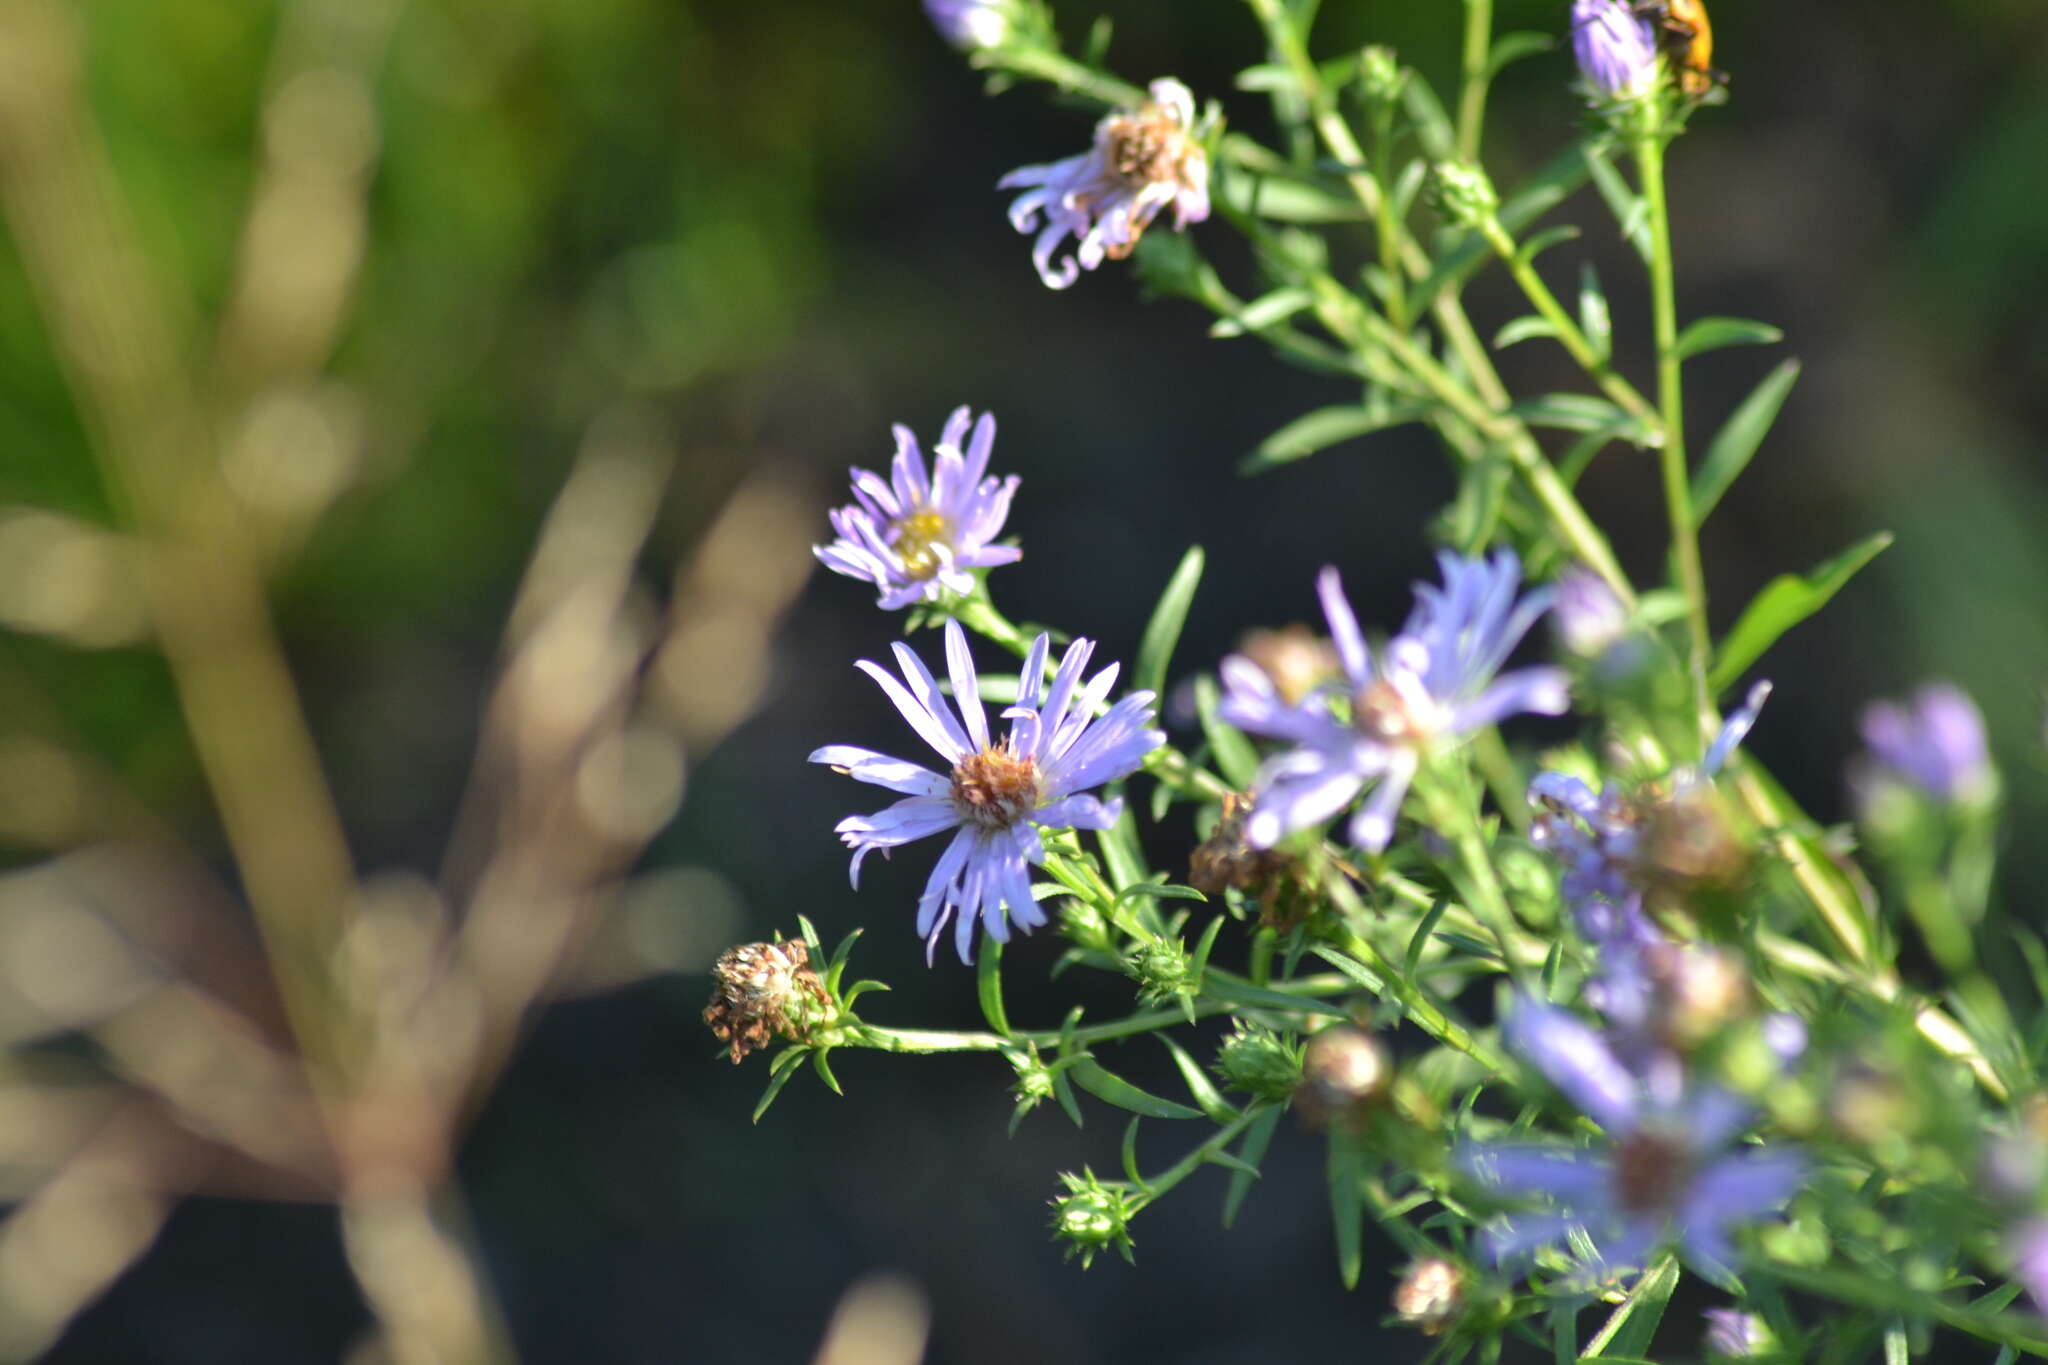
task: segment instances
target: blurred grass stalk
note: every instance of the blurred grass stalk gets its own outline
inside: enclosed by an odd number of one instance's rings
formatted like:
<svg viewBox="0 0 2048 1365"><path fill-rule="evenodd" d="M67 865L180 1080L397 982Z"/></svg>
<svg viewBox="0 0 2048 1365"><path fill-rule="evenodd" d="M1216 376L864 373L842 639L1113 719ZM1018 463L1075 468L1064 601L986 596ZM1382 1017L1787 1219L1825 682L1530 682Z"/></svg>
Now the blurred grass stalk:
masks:
<svg viewBox="0 0 2048 1365"><path fill-rule="evenodd" d="M773 628L808 573L806 504L772 470L745 481L712 523L662 609L635 583L635 565L661 508L676 437L649 408L620 409L596 422L548 519L514 608L470 786L438 886L412 875L359 880L266 600L265 565L341 484L320 469L309 497L274 504L236 475L234 434L279 405L314 404L361 266L378 131L371 91L399 8L394 0L300 0L281 16L262 124L264 142L228 305L208 348L193 306L144 254L84 96L81 14L49 0L0 0L0 198L96 453L132 571L106 581L142 594L138 616L163 650L263 948L248 957L232 896L116 778L59 738L8 739L10 756L33 749L69 804L46 827L57 858L0 882L8 948L39 932L4 983L24 998L1 1013L0 1040L14 1045L81 1028L103 1047L113 1074L15 1048L0 1063L0 1158L51 1173L5 1195L24 1201L0 1231L0 1357L36 1356L150 1243L177 1197L192 1190L337 1202L347 1251L379 1326L353 1359L443 1364L511 1360L510 1343L471 1253L452 1170L459 1134L505 1064L529 1009L562 981L641 851L680 803L689 753L712 745L758 703ZM25 695L9 715L55 714ZM30 691L0 675L0 697Z"/></svg>

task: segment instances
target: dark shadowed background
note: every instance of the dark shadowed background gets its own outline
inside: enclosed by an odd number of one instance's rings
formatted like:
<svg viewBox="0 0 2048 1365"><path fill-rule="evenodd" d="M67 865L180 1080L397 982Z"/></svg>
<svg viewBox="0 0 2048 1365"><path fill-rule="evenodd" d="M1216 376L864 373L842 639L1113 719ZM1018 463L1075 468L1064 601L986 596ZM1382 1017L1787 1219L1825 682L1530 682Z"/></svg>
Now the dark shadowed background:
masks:
<svg viewBox="0 0 2048 1365"><path fill-rule="evenodd" d="M1213 662L1247 628L1309 617L1315 568L1338 563L1369 619L1396 622L1450 480L1426 436L1404 430L1349 444L1249 483L1234 464L1287 418L1344 395L1244 341L1213 342L1188 304L1143 305L1132 272L1112 262L1062 294L1041 287L993 183L1007 169L1080 151L1091 115L1026 88L993 99L908 0L424 0L401 10L375 94L382 136L361 279L334 370L363 436L312 534L281 560L274 601L362 868L432 872L449 834L503 617L542 516L593 420L638 401L669 422L679 464L644 571L657 586L689 566L737 488L768 499L773 526L705 581L724 592L791 578L851 464L881 466L895 420L930 438L957 403L998 414L996 468L1023 476L1010 525L1026 555L993 584L1009 613L1093 636L1123 660L1186 544L1211 555L1179 663ZM907 744L887 703L850 665L885 650L893 627L858 584L817 573L769 635L758 618L702 631L689 675L721 738L692 752L681 813L645 858L632 963L545 1012L462 1157L479 1242L515 1339L530 1362L807 1361L849 1283L896 1271L931 1297L933 1362L1238 1362L1419 1355L1418 1338L1375 1339L1399 1263L1381 1247L1355 1294L1338 1285L1316 1139L1288 1130L1233 1232L1218 1231L1222 1175L1196 1177L1137 1223L1137 1263L1064 1264L1046 1229L1058 1169L1115 1170L1121 1124L1102 1110L1082 1132L1048 1109L1006 1139L1008 1071L997 1061L838 1054L844 1099L801 1077L754 1127L765 1062L728 1066L699 1022L713 955L811 916L827 940L867 925L854 970L894 986L863 1009L902 1025L975 1027L973 975L944 960L928 971L908 920L930 851L872 861L854 894L831 825L874 795L802 760L819 743ZM1721 4L1714 15L1732 100L1697 117L1671 162L1682 313L1754 316L1784 327L1785 347L1717 351L1689 367L1695 443L1787 352L1807 364L1778 429L1704 533L1717 627L1774 573L1806 568L1880 526L1899 541L1831 607L1766 658L1778 689L1752 744L1817 817L1837 819L1858 706L1940 675L1971 689L1989 714L2010 790L2008 899L2031 920L2048 866L2042 714L2048 643L2048 18L2037 0ZM150 252L212 311L229 291L264 82L280 14L266 5L97 0L85 17L93 101ZM326 1210L201 1198L59 1343L59 1362L323 1361L340 1359L365 1320ZM23 637L4 646L129 780L206 844L213 826L163 669L149 652ZM0 496L100 516L106 500L10 244L0 243ZM1116 4L1111 64L1133 81L1176 73L1258 134L1265 111L1229 81L1260 54L1249 13L1227 0ZM1563 50L1509 68L1492 105L1487 159L1504 187L1574 136L1581 119ZM1459 6L1326 0L1318 51L1384 41L1447 86ZM1612 450L1588 474L1584 496L1637 577L1654 577L1663 533L1652 464ZM1556 213L1588 228L1545 267L1593 259L1612 296L1625 369L1641 378L1647 302L1602 208L1589 192ZM1058 946L1043 936L1008 954L1012 1017L1048 1026L1076 999L1098 1015L1129 1003L1126 987L1076 978L1033 988ZM1565 359L1533 341L1501 356L1512 388L1573 387ZM1566 5L1501 0L1500 27L1562 30ZM1491 276L1471 296L1484 335L1520 311ZM1177 869L1186 849L1174 825L1147 851ZM1165 1063L1136 1044L1122 1060L1141 1079ZM1062 28L1077 40L1093 14L1069 7Z"/></svg>

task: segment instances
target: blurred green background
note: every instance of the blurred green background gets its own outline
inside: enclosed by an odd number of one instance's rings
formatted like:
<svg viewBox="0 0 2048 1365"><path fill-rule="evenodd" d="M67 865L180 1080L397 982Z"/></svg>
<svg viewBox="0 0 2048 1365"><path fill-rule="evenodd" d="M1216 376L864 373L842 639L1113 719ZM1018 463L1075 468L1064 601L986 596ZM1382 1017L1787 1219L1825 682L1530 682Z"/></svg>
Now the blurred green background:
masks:
<svg viewBox="0 0 2048 1365"><path fill-rule="evenodd" d="M1027 555L994 584L1010 613L1090 634L1127 659L1151 602L1189 541L1212 555L1180 662L1212 661L1246 628L1309 616L1314 568L1343 565L1363 613L1391 622L1427 561L1424 528L1450 483L1424 437L1396 431L1246 485L1232 467L1263 435L1333 391L1243 342L1211 342L1187 305L1141 306L1131 273L1113 262L1061 295L1040 287L993 183L1007 169L1080 151L1092 115L1024 88L991 101L910 0L417 0L388 13L361 269L321 394L331 444L304 504L307 530L276 552L275 607L362 867L431 871L448 836L503 618L542 515L593 421L637 401L669 422L680 465L645 570L655 584L675 573L743 479L769 470L824 534L847 464L881 465L892 420L930 436L959 402L999 415L996 468L1024 476L1011 524ZM1066 1266L1044 1231L1056 1169L1115 1166L1118 1126L1037 1114L1006 1141L1006 1075L994 1064L841 1055L842 1100L801 1079L758 1128L747 1124L766 1067L727 1067L696 1019L714 953L811 915L827 938L868 925L856 972L893 983L876 1015L931 1027L975 1020L971 974L925 966L907 919L929 860L912 850L849 893L831 824L864 797L801 759L821 742L900 744L887 704L849 666L884 649L892 627L857 584L814 578L757 670L742 671L752 718L692 763L682 814L648 856L668 972L552 1008L468 1143L463 1162L485 1261L529 1361L807 1360L848 1282L880 1268L905 1273L934 1303L932 1362L1231 1362L1366 1353L1386 1309L1392 1252L1352 1296L1337 1287L1314 1139L1287 1138L1234 1233L1215 1228L1221 1178L1174 1196L1137 1225L1138 1265ZM1862 702L1944 675L1982 699L2009 779L2009 902L2031 922L2048 855L2030 833L2048 816L2041 738L2048 604L2048 15L2036 0L1735 5L1714 11L1731 103L1702 113L1672 158L1681 309L1771 320L1807 366L1778 430L1705 532L1718 626L1772 574L1809 566L1876 526L1900 539L1833 607L1764 662L1779 688L1752 744L1819 817L1844 814L1840 774ZM233 296L241 226L263 147L294 134L261 118L274 49L312 9L341 24L383 8L98 0L80 10L92 104L153 263L211 321ZM197 1199L56 1349L57 1361L334 1360L364 1321L327 1210ZM109 620L57 631L9 568L0 531L0 617L24 631L0 646L105 759L203 845L216 838L164 668ZM0 505L111 515L12 242L0 248ZM1265 111L1229 79L1259 56L1249 15L1227 0L1113 4L1112 65L1134 81L1173 72L1257 133ZM1504 186L1577 132L1563 51L1510 68L1492 104L1488 160ZM1325 0L1318 50L1388 42L1435 79L1450 72L1459 5ZM1651 464L1608 453L1584 493L1638 576L1654 575L1662 526ZM1644 335L1645 297L1594 198L1560 211L1589 229L1578 250L1601 267L1622 338ZM1698 441L1780 356L1737 349L1695 362L1689 403ZM1115 1010L1122 992L1083 981L1025 990L1057 950L1039 941L1009 955L1017 1015L1052 1020L1070 998ZM1566 362L1532 343L1501 358L1518 390L1570 386ZM1501 0L1500 27L1562 30L1566 5ZM1491 277L1472 296L1483 334L1519 311ZM1151 851L1166 866L1185 853L1169 829ZM1094 13L1066 8L1062 29L1078 40Z"/></svg>

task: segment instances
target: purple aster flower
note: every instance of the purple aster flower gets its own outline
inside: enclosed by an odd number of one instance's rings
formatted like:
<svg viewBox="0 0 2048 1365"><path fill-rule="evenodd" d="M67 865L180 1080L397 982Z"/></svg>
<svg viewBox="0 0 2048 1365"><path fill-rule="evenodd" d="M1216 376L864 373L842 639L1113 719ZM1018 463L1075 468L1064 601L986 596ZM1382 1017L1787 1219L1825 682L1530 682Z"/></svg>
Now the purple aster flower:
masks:
<svg viewBox="0 0 2048 1365"><path fill-rule="evenodd" d="M1729 1359L1747 1359L1761 1356L1773 1347L1773 1338L1767 1326L1757 1315L1732 1308L1711 1308L1704 1311L1705 1329L1702 1347L1708 1356Z"/></svg>
<svg viewBox="0 0 2048 1365"><path fill-rule="evenodd" d="M1590 1150L1531 1144L1474 1145L1459 1151L1460 1167L1506 1194L1547 1199L1552 1208L1501 1221L1485 1231L1486 1246L1496 1263L1516 1261L1577 1232L1593 1247L1597 1274L1640 1268L1657 1247L1675 1240L1693 1267L1715 1278L1727 1279L1736 1258L1731 1230L1779 1211L1803 1185L1807 1169L1804 1157L1790 1150L1752 1147L1726 1150L1752 1118L1746 1103L1713 1086L1688 1087L1678 1068L1661 1065L1640 1076L1623 1063L1600 1034L1563 1010L1524 997L1513 1006L1504 1027L1506 1041L1607 1132L1610 1142Z"/></svg>
<svg viewBox="0 0 2048 1365"><path fill-rule="evenodd" d="M1009 37L1012 26L1011 5L1005 0L923 0L926 13L943 38L956 47L969 51L998 46Z"/></svg>
<svg viewBox="0 0 2048 1365"><path fill-rule="evenodd" d="M1553 621L1559 639L1571 654L1588 659L1598 658L1622 637L1628 626L1628 610L1605 580L1590 570L1574 566L1557 579L1555 611Z"/></svg>
<svg viewBox="0 0 2048 1365"><path fill-rule="evenodd" d="M1513 552L1502 550L1488 560L1465 559L1447 552L1438 556L1444 585L1417 584L1418 601L1402 631L1376 656L1369 650L1334 569L1321 572L1318 589L1344 675L1340 683L1290 703L1265 672L1241 655L1225 659L1221 669L1226 692L1219 714L1247 732L1292 742L1296 746L1270 759L1260 776L1245 835L1254 846L1269 847L1289 832L1321 822L1340 811L1370 783L1378 785L1348 826L1351 842L1375 853L1385 848L1410 781L1427 753L1508 716L1521 713L1560 714L1568 707L1568 678L1554 666L1499 673L1506 657L1550 604L1548 589L1516 596L1521 572Z"/></svg>
<svg viewBox="0 0 2048 1365"><path fill-rule="evenodd" d="M1857 785L1865 788L1887 779L1906 782L1933 800L1946 804L1980 802L1990 795L1995 781L1981 712L1967 695L1950 684L1938 683L1923 687L1906 703L1879 702L1867 707L1861 719L1861 734L1870 751L1870 762Z"/></svg>
<svg viewBox="0 0 2048 1365"><path fill-rule="evenodd" d="M1172 205L1176 231L1207 218L1209 211L1207 155L1193 134L1195 108L1192 93L1181 82L1168 78L1150 84L1151 101L1138 109L1114 111L1098 123L1090 151L1052 164L1022 167L1001 178L998 188L1029 187L1011 205L1008 216L1018 232L1037 232L1032 257L1044 283L1055 290L1070 286L1082 269L1094 270L1104 260L1127 257L1161 209ZM1073 252L1055 264L1052 255L1069 236L1077 240ZM1047 224L1037 227L1041 211Z"/></svg>
<svg viewBox="0 0 2048 1365"><path fill-rule="evenodd" d="M1596 96L1606 100L1625 100L1639 97L1655 89L1659 76L1656 36L1649 19L1641 14L1629 0L1574 0L1571 15L1574 54L1580 71Z"/></svg>
<svg viewBox="0 0 2048 1365"><path fill-rule="evenodd" d="M972 570L1016 562L1022 556L1019 548L989 543L1001 532L1019 479L986 476L996 425L990 413L972 422L972 436L964 451L960 442L968 435L972 412L965 405L951 413L937 446L929 473L915 435L902 425L895 426L896 449L887 482L862 468L851 471L854 502L829 513L836 540L813 549L818 559L834 572L874 583L881 590L877 605L889 611L918 601L938 601L945 592L967 594L976 586Z"/></svg>
<svg viewBox="0 0 2048 1365"><path fill-rule="evenodd" d="M2048 1313L2048 1219L2038 1217L2025 1220L2012 1229L2006 1240L2007 1255L2013 1260L2012 1277L2020 1282L2034 1302L2038 1311Z"/></svg>
<svg viewBox="0 0 2048 1365"><path fill-rule="evenodd" d="M1047 921L1032 893L1028 867L1043 863L1044 850L1036 827L1105 830L1118 818L1122 802L1089 796L1085 790L1129 775L1166 736L1150 727L1154 697L1150 691L1134 692L1097 715L1119 675L1114 664L1082 683L1094 643L1078 638L1068 647L1050 684L1044 683L1049 637L1037 636L1023 664L1018 702L1001 714L1012 722L1006 738L992 739L964 633L956 621L946 621L943 634L955 705L948 705L927 667L901 642L892 645L903 679L864 659L856 666L876 681L915 731L952 766L946 774L858 747L833 744L814 751L809 759L906 796L873 815L849 815L835 829L854 854L849 875L855 885L865 855L954 830L919 900L916 926L930 956L949 919L962 962L970 961L975 923L997 942L1007 942L1012 923L1027 932Z"/></svg>

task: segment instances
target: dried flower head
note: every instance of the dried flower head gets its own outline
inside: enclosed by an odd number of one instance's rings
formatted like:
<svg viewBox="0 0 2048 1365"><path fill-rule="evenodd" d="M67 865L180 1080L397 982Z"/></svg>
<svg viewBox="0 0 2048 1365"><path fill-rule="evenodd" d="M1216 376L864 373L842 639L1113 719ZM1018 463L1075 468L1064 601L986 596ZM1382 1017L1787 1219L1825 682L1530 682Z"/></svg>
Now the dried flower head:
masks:
<svg viewBox="0 0 2048 1365"><path fill-rule="evenodd" d="M1442 1333L1464 1307L1466 1273L1456 1264L1440 1258L1430 1258L1416 1262L1407 1269L1393 1294L1393 1307L1403 1321L1432 1336Z"/></svg>
<svg viewBox="0 0 2048 1365"><path fill-rule="evenodd" d="M1279 697L1289 705L1297 705L1319 686L1342 678L1341 664L1332 641L1297 621L1276 630L1252 630L1241 639L1238 653L1266 673Z"/></svg>
<svg viewBox="0 0 2048 1365"><path fill-rule="evenodd" d="M1351 1025L1339 1024L1322 1029L1309 1039L1302 1064L1302 1079L1293 1097L1305 1121L1317 1129L1339 1121L1353 1123L1362 1119L1376 1102L1385 1096L1393 1077L1393 1063L1383 1043L1368 1032Z"/></svg>
<svg viewBox="0 0 2048 1365"><path fill-rule="evenodd" d="M1252 809L1252 797L1230 791L1221 798L1221 813L1212 834L1191 852L1189 884L1213 897L1230 887L1257 896L1262 924L1285 930L1302 921L1316 904L1312 881L1300 859L1285 851L1256 847L1247 840L1243 826Z"/></svg>
<svg viewBox="0 0 2048 1365"><path fill-rule="evenodd" d="M754 943L733 947L721 955L713 967L714 994L702 1017L719 1041L730 1044L730 1058L736 1065L751 1051L764 1047L776 1036L799 1040L829 1002L819 976L809 965L808 946L800 940L772 943Z"/></svg>
<svg viewBox="0 0 2048 1365"><path fill-rule="evenodd" d="M1001 178L998 188L1028 188L1012 203L1008 216L1018 232L1037 232L1032 257L1044 283L1055 290L1072 285L1082 269L1093 270L1104 260L1127 257L1162 208L1172 205L1176 231L1208 217L1208 157L1194 135L1195 105L1189 89L1171 78L1153 81L1150 101L1138 108L1114 111L1097 125L1093 147L1086 153L1054 163L1020 168ZM1077 240L1073 252L1055 264L1053 254L1070 235ZM1047 225L1037 227L1042 212Z"/></svg>

